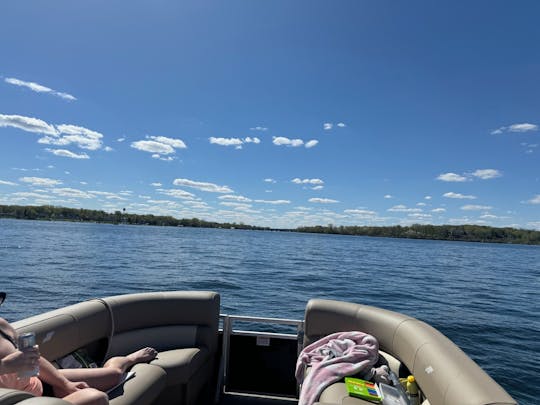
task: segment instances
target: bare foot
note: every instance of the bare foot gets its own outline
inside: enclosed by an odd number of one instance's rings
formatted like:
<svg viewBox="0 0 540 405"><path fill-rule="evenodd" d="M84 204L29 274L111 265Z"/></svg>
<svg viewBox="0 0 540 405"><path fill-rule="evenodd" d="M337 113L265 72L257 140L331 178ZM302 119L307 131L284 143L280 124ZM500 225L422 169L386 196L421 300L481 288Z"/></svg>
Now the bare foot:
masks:
<svg viewBox="0 0 540 405"><path fill-rule="evenodd" d="M127 356L127 358L133 362L134 364L144 362L148 362L152 360L156 357L158 353L155 349L150 347L147 347L134 352Z"/></svg>

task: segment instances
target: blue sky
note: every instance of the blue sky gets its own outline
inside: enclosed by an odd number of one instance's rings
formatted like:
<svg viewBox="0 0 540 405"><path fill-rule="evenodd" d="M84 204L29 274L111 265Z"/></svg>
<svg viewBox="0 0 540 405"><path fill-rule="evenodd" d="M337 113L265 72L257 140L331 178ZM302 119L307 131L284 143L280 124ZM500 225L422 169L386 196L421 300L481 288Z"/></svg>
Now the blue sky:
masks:
<svg viewBox="0 0 540 405"><path fill-rule="evenodd" d="M92 1L21 1L4 4L0 16L0 204L44 204L145 213L277 227L323 224L347 225L474 224L540 229L540 26L538 1L413 2L365 1L243 1Z"/></svg>

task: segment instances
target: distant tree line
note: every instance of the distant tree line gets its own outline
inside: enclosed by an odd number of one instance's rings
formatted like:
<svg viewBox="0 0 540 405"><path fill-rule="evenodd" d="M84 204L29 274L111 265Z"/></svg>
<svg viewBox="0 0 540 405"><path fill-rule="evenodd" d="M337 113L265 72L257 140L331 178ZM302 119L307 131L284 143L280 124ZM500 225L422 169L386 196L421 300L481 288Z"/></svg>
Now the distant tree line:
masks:
<svg viewBox="0 0 540 405"><path fill-rule="evenodd" d="M32 206L0 205L0 218L10 218L36 220L46 220L65 221L90 222L116 224L144 225L163 226L177 226L215 228L243 229L258 230L268 230L269 228L258 227L239 223L221 223L205 221L197 218L185 219L179 219L169 216L157 216L149 214L132 214L121 211L117 211L110 213L99 210L80 209L52 206L48 205L42 206Z"/></svg>
<svg viewBox="0 0 540 405"><path fill-rule="evenodd" d="M110 213L104 211L61 207L47 205L39 206L0 205L0 218L13 218L20 219L70 221L118 224L165 226L175 226L236 229L259 230L294 231L298 232L366 236L421 239L482 242L524 244L535 245L540 245L540 232L531 230L508 228L499 228L475 225L425 225L417 224L409 226L387 226L383 227L363 226L319 226L301 227L294 229L275 229L253 226L240 223L221 223L202 220L197 218L185 219L179 219L169 216L157 216L149 214L131 214L124 211L117 211Z"/></svg>
<svg viewBox="0 0 540 405"><path fill-rule="evenodd" d="M334 226L332 225L324 226L300 227L295 230L301 232L334 234L368 236L402 238L479 242L505 243L522 244L540 244L540 232L532 230L510 228L508 227L502 228L474 225L429 225L416 224L409 226L402 226L398 225L394 226L377 227L367 226Z"/></svg>

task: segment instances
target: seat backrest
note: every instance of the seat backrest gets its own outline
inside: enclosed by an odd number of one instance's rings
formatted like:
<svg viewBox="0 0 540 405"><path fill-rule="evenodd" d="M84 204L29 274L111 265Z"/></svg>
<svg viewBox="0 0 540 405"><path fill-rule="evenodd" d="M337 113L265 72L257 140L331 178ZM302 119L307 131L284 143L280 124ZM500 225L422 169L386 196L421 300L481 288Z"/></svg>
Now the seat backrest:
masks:
<svg viewBox="0 0 540 405"><path fill-rule="evenodd" d="M218 293L199 291L173 291L169 292L158 292L131 294L108 297L104 299L112 314L114 326L114 332L109 350L109 356L125 354L145 346L152 346L158 350L167 350L172 348L195 347L206 347L212 355L218 348L218 332L220 297Z"/></svg>
<svg viewBox="0 0 540 405"><path fill-rule="evenodd" d="M306 345L334 332L358 330L372 335L378 339L381 349L400 360L414 375L431 405L456 405L517 404L503 389L460 349L444 335L429 325L414 318L391 311L364 305L337 301L315 299L309 301L306 308L304 341Z"/></svg>

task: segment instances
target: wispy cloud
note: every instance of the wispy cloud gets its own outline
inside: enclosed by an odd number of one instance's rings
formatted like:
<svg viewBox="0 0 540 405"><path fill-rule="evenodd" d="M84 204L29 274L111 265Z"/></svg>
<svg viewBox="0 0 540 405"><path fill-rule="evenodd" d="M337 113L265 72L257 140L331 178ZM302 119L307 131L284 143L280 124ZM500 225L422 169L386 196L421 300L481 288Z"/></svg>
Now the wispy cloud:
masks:
<svg viewBox="0 0 540 405"><path fill-rule="evenodd" d="M289 204L292 202L288 200L267 200L257 199L259 200L254 200L254 202L259 203L269 204L276 205Z"/></svg>
<svg viewBox="0 0 540 405"><path fill-rule="evenodd" d="M251 202L253 201L249 198L239 195L222 195L224 196L219 196L218 199L223 200L229 200L239 202Z"/></svg>
<svg viewBox="0 0 540 405"><path fill-rule="evenodd" d="M363 209L347 209L343 211L347 214L358 216L363 216L361 217L367 216L372 217L370 216L375 216L377 213L375 211Z"/></svg>
<svg viewBox="0 0 540 405"><path fill-rule="evenodd" d="M443 197L457 199L476 199L476 196L470 195L465 195L458 193L450 192L448 192L444 194L443 193Z"/></svg>
<svg viewBox="0 0 540 405"><path fill-rule="evenodd" d="M268 183L275 184L276 182L277 181L271 178L265 178L263 181Z"/></svg>
<svg viewBox="0 0 540 405"><path fill-rule="evenodd" d="M458 174L450 172L449 173L445 173L441 174L437 177L437 180L439 180L447 182L463 182L467 181L467 178Z"/></svg>
<svg viewBox="0 0 540 405"><path fill-rule="evenodd" d="M30 82L24 81L14 78L5 78L4 81L9 84L30 89L32 91L39 93L47 93L61 98L69 101L73 101L78 100L70 94L62 92L59 92L48 87L39 84L34 82Z"/></svg>
<svg viewBox="0 0 540 405"><path fill-rule="evenodd" d="M334 125L335 124L330 122L326 122L324 123L323 124L323 129L329 131L327 130L331 130L336 126L340 128L344 128L347 126L344 122L340 122Z"/></svg>
<svg viewBox="0 0 540 405"><path fill-rule="evenodd" d="M307 201L314 203L329 204L333 203L337 203L340 201L336 200L327 198L311 198Z"/></svg>
<svg viewBox="0 0 540 405"><path fill-rule="evenodd" d="M392 195L388 194L387 194L382 198L386 199L390 199L394 198Z"/></svg>
<svg viewBox="0 0 540 405"><path fill-rule="evenodd" d="M63 124L56 126L57 134L50 136L46 136L38 140L39 143L49 145L64 146L74 144L80 148L90 150L96 150L101 148L103 135L100 133L80 126Z"/></svg>
<svg viewBox="0 0 540 405"><path fill-rule="evenodd" d="M531 199L526 201L527 204L540 204L540 194L535 196Z"/></svg>
<svg viewBox="0 0 540 405"><path fill-rule="evenodd" d="M434 208L436 209L432 209L431 212L436 213L442 213L446 212L446 209L444 208Z"/></svg>
<svg viewBox="0 0 540 405"><path fill-rule="evenodd" d="M70 188L55 188L51 190L53 193L62 197L75 198L81 198L88 199L93 198L95 197L91 194L81 190Z"/></svg>
<svg viewBox="0 0 540 405"><path fill-rule="evenodd" d="M189 200L196 198L196 196L195 195L184 190L178 189L157 189L156 191L161 194L180 199Z"/></svg>
<svg viewBox="0 0 540 405"><path fill-rule="evenodd" d="M514 124L507 126L503 126L491 132L491 134L495 135L504 133L505 132L523 133L526 132L537 131L538 129L538 125L529 123L520 123L518 124Z"/></svg>
<svg viewBox="0 0 540 405"><path fill-rule="evenodd" d="M20 177L19 181L30 184L33 186L53 186L62 184L62 182L63 181L54 179L37 177Z"/></svg>
<svg viewBox="0 0 540 405"><path fill-rule="evenodd" d="M387 211L392 212L398 212L415 213L419 213L423 211L422 209L418 208L408 208L407 206L400 204L401 205L396 205L388 209Z"/></svg>
<svg viewBox="0 0 540 405"><path fill-rule="evenodd" d="M441 174L436 179L447 182L462 182L471 181L475 178L483 180L493 179L502 176L502 174L499 170L495 169L478 169L473 172L469 173L465 173L462 175L450 172Z"/></svg>
<svg viewBox="0 0 540 405"><path fill-rule="evenodd" d="M16 186L18 184L13 182L8 181L0 180L0 185Z"/></svg>
<svg viewBox="0 0 540 405"><path fill-rule="evenodd" d="M304 184L319 185L323 185L324 183L324 181L318 178L313 178L311 179L307 178L305 179L295 178L290 182L297 184Z"/></svg>
<svg viewBox="0 0 540 405"><path fill-rule="evenodd" d="M268 130L268 128L267 127L257 126L255 127L251 127L250 130L253 131L259 131L264 132Z"/></svg>
<svg viewBox="0 0 540 405"><path fill-rule="evenodd" d="M246 143L252 143L257 144L261 143L260 139L256 137L234 138L228 138L210 137L209 140L210 143L222 146L234 146L238 149L242 149L242 145Z"/></svg>
<svg viewBox="0 0 540 405"><path fill-rule="evenodd" d="M181 186L193 188L203 191L221 193L233 193L233 190L226 186L220 186L212 183L204 182L200 182L187 179L178 178L173 181L174 186Z"/></svg>
<svg viewBox="0 0 540 405"><path fill-rule="evenodd" d="M152 153L152 158L168 161L174 160L171 156L162 157L161 155L170 155L176 153L176 149L183 149L187 148L186 144L180 139L172 138L161 136L146 136L146 140L133 141L130 146L135 149L146 152Z"/></svg>
<svg viewBox="0 0 540 405"><path fill-rule="evenodd" d="M493 208L490 206L480 205L468 204L470 205L465 205L461 207L461 209L466 211L485 210L489 210Z"/></svg>
<svg viewBox="0 0 540 405"><path fill-rule="evenodd" d="M0 114L0 127L12 127L20 129L28 132L45 134L52 135L57 135L58 133L54 126L45 122L45 121L36 118L17 115L6 115Z"/></svg>
<svg viewBox="0 0 540 405"><path fill-rule="evenodd" d="M499 170L493 169L479 169L470 174L473 176L484 180L496 178L502 176L502 174Z"/></svg>
<svg viewBox="0 0 540 405"><path fill-rule="evenodd" d="M317 140L313 140L307 141L304 146L304 142L302 139L292 139L284 137L273 137L273 144L277 146L299 147L303 146L307 148L311 148L317 145L318 141Z"/></svg>
<svg viewBox="0 0 540 405"><path fill-rule="evenodd" d="M46 152L47 151L57 156L66 157L76 159L89 159L90 157L85 152L78 154L65 149L54 149L46 148Z"/></svg>

